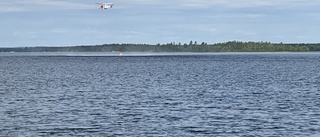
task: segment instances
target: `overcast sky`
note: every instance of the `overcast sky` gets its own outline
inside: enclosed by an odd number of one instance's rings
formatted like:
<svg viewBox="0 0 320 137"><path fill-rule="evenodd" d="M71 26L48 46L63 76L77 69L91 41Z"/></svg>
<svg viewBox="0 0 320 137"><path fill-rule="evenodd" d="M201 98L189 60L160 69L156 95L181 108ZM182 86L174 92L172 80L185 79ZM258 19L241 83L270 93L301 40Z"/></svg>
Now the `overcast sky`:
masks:
<svg viewBox="0 0 320 137"><path fill-rule="evenodd" d="M0 47L43 46L63 46L86 45L104 44L113 43L142 43L151 44L175 42L188 43L192 41L212 43L224 42L236 40L239 41L262 41L292 43L320 43L320 0L104 0L106 1L98 0L0 0ZM95 3L98 2L110 2L114 3L113 9L101 10Z"/></svg>

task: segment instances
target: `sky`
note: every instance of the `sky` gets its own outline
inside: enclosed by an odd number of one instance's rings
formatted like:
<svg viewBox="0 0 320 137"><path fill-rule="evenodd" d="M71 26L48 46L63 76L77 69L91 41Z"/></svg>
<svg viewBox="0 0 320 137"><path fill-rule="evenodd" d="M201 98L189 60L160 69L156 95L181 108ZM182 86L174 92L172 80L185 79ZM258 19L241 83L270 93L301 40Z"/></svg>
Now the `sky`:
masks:
<svg viewBox="0 0 320 137"><path fill-rule="evenodd" d="M164 44L173 42L178 43L189 43L190 41L205 42L210 44L231 41L266 41L274 43L320 43L320 0L0 0L0 47L66 46L91 45L118 43L153 44ZM114 3L113 9L101 10L97 4L101 2Z"/></svg>

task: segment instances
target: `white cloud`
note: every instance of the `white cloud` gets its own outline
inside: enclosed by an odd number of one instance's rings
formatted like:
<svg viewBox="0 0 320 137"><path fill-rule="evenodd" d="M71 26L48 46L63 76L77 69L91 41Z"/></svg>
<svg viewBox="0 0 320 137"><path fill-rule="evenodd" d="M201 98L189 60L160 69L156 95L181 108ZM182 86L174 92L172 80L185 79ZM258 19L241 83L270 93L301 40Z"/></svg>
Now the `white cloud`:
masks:
<svg viewBox="0 0 320 137"><path fill-rule="evenodd" d="M258 18L266 16L266 14L247 14L245 15L249 18Z"/></svg>
<svg viewBox="0 0 320 137"><path fill-rule="evenodd" d="M125 7L139 8L140 7L147 7L152 5L159 8L177 8L175 9L184 8L208 8L216 7L239 8L253 7L266 6L277 6L281 8L295 7L310 6L320 6L320 0L170 0L172 1L166 0L118 0L116 1L110 1L115 4L117 8L122 9ZM93 9L97 8L94 1L89 2L85 0L24 0L1 0L0 5L0 12L16 12L31 11L54 10L62 10L89 9Z"/></svg>
<svg viewBox="0 0 320 137"><path fill-rule="evenodd" d="M119 0L117 1L119 4L124 3L133 4L138 6L141 5L147 5L145 4L152 5L157 5L162 6L162 5L179 8L185 7L192 8L200 8L211 7L215 6L219 7L240 8L252 7L267 6L279 6L284 8L289 7L295 7L311 5L316 6L316 5L320 5L320 1L318 0L173 0L169 1L163 0L133 0L129 1L123 0Z"/></svg>
<svg viewBox="0 0 320 137"><path fill-rule="evenodd" d="M95 5L93 3L87 4L80 3L76 2L65 1L51 0L22 0L24 1L18 0L1 0L0 5L0 12L14 12L33 11L53 10L57 10L76 9L87 9L94 8Z"/></svg>
<svg viewBox="0 0 320 137"><path fill-rule="evenodd" d="M270 6L275 6L284 8L293 7L297 7L311 5L320 5L320 1L316 0L308 0L310 1L304 0L186 0L185 3L185 5L195 5L205 7L220 6L232 8L244 8L251 7Z"/></svg>
<svg viewBox="0 0 320 137"><path fill-rule="evenodd" d="M31 44L41 41L48 44L63 43L67 44L72 43L87 43L116 42L121 43L125 42L152 43L178 41L187 42L191 40L196 40L208 42L213 39L216 42L222 42L230 40L266 40L271 41L275 40L280 41L308 40L313 41L317 40L320 17L319 10L315 7L320 6L320 0L310 0L170 0L96 0L92 1L86 0L0 0L0 12L2 19L0 22L2 36L7 41L1 41L4 45L13 41L22 43L27 42ZM103 1L106 2L113 2L115 5L114 9L101 12L94 3ZM2 14L5 12L30 12L21 14ZM298 39L296 36L302 33L309 37ZM93 9L91 10L80 10L82 9Z"/></svg>

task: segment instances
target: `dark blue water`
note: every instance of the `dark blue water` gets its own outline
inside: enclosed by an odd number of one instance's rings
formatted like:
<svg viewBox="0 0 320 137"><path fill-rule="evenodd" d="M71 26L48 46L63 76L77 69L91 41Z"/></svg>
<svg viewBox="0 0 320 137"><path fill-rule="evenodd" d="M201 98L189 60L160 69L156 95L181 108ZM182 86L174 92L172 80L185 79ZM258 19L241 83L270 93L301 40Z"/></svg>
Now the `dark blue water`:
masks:
<svg viewBox="0 0 320 137"><path fill-rule="evenodd" d="M35 136L184 136L282 136L303 136L320 135L320 54L296 54L292 53L278 54L227 54L166 56L97 56L0 56L0 137Z"/></svg>

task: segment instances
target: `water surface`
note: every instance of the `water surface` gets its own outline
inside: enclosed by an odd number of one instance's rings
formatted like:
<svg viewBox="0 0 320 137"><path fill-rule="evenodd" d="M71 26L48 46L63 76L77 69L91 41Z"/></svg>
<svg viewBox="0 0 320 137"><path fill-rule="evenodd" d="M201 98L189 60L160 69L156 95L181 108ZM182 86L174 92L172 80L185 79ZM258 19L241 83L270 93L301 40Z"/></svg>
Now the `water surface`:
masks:
<svg viewBox="0 0 320 137"><path fill-rule="evenodd" d="M320 69L320 54L314 53L283 53L231 54L227 53L219 54L180 54L151 55L117 56L119 55L109 56L100 55L96 56L64 55L21 55L14 53L18 55L0 55L0 136L31 136L148 136L302 136L319 135L320 131Z"/></svg>

